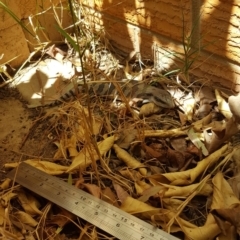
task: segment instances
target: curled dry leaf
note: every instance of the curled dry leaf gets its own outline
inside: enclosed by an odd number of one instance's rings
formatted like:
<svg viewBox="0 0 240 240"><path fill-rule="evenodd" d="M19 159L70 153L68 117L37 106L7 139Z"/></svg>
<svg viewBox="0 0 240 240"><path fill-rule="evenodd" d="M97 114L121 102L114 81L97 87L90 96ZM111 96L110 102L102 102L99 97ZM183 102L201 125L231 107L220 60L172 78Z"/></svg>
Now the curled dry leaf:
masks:
<svg viewBox="0 0 240 240"><path fill-rule="evenodd" d="M144 104L141 108L139 114L140 119L142 117L146 117L156 113L160 112L162 108L158 106L151 102L150 103Z"/></svg>
<svg viewBox="0 0 240 240"><path fill-rule="evenodd" d="M189 93L188 95L184 97L182 106L180 107L182 108L184 112L187 117L188 121L192 121L194 109L195 107L195 100L192 95L192 93Z"/></svg>
<svg viewBox="0 0 240 240"><path fill-rule="evenodd" d="M210 216L204 227L198 227L183 219L177 216L176 213L168 209L156 208L138 200L134 199L129 196L125 200L121 205L120 209L131 214L135 214L139 217L143 219L148 219L158 224L165 230L168 232L170 232L174 229L182 230L187 236L185 239L203 240L210 239L214 238L207 238L207 236L216 236L220 231L213 217ZM166 225L171 219L175 219L174 223L171 227L171 229L166 229Z"/></svg>
<svg viewBox="0 0 240 240"><path fill-rule="evenodd" d="M5 209L0 203L0 224L2 227L7 218L6 215Z"/></svg>
<svg viewBox="0 0 240 240"><path fill-rule="evenodd" d="M221 218L230 223L235 227L239 235L240 233L240 225L239 221L240 217L240 202L235 204L234 204L230 206L227 209L226 207L222 209L217 209L215 210L218 215L222 217Z"/></svg>
<svg viewBox="0 0 240 240"><path fill-rule="evenodd" d="M186 151L187 147L186 139L183 137L180 137L176 138L172 138L170 142L170 143L174 150L182 151Z"/></svg>
<svg viewBox="0 0 240 240"><path fill-rule="evenodd" d="M72 135L69 140L66 144L66 146L65 146L67 150L69 153L69 157L76 157L74 156L78 155L77 146L77 140L75 135Z"/></svg>
<svg viewBox="0 0 240 240"><path fill-rule="evenodd" d="M204 118L193 123L192 124L193 127L196 132L201 132L204 128L204 127L212 122L212 118L213 116L211 113L205 117Z"/></svg>
<svg viewBox="0 0 240 240"><path fill-rule="evenodd" d="M207 157L199 162L195 168L180 172L162 174L163 177L168 179L171 184L174 185L187 185L194 182L199 175L204 172L205 172L206 169L211 166L220 159L223 154L228 150L228 145L224 145L224 146Z"/></svg>
<svg viewBox="0 0 240 240"><path fill-rule="evenodd" d="M179 118L182 126L186 125L186 124L188 120L186 115L180 111L178 111Z"/></svg>
<svg viewBox="0 0 240 240"><path fill-rule="evenodd" d="M211 184L206 183L198 192L197 190L199 186L199 183L195 183L197 184L193 184L186 186L181 187L169 185L163 184L161 185L163 186L167 189L169 189L164 192L164 198L177 197L186 197L193 193L195 191L196 191L196 195L210 196L213 190Z"/></svg>
<svg viewBox="0 0 240 240"><path fill-rule="evenodd" d="M24 161L24 162L42 171L48 173L46 174L55 175L61 175L61 174L65 173L68 168L67 166L64 166L56 164L51 162L38 160L39 159L31 159ZM20 163L7 163L3 166L8 169L17 167Z"/></svg>
<svg viewBox="0 0 240 240"><path fill-rule="evenodd" d="M89 193L99 199L101 194L101 190L97 185L85 183L86 184L82 184L87 190Z"/></svg>
<svg viewBox="0 0 240 240"><path fill-rule="evenodd" d="M228 104L224 98L222 97L221 92L216 89L215 88L215 93L218 104L218 108L219 110L223 115L223 117L224 115L226 119L230 119L232 117L232 113L230 109Z"/></svg>
<svg viewBox="0 0 240 240"><path fill-rule="evenodd" d="M124 130L120 132L119 137L116 142L117 145L122 148L127 149L129 148L130 144L134 141L136 137L138 132L137 133L137 129L133 129L133 128L131 129L122 129Z"/></svg>
<svg viewBox="0 0 240 240"><path fill-rule="evenodd" d="M56 215L51 216L51 219L49 220L49 224L54 225L52 224L56 224L58 227L62 228L67 224L72 221L73 221L78 217L72 213L68 211L63 208L59 208Z"/></svg>
<svg viewBox="0 0 240 240"><path fill-rule="evenodd" d="M85 142L86 137L86 134L89 134L89 129L88 129L84 126L83 121L86 121L86 119L79 119L78 121L78 125L76 127L76 134L79 141L84 142ZM92 119L91 124L92 122L92 130L94 135L98 135L101 130L103 123L102 119L99 118L92 115ZM88 111L86 110L86 108L84 112ZM84 113L87 114L89 113Z"/></svg>
<svg viewBox="0 0 240 240"><path fill-rule="evenodd" d="M194 130L193 128L190 128L188 132L188 136L189 138L196 147L200 150L201 150L202 154L205 156L207 156L209 153L203 142L202 142L198 136L198 135Z"/></svg>
<svg viewBox="0 0 240 240"><path fill-rule="evenodd" d="M207 146L210 153L214 151L226 141L228 140L239 131L238 129L238 125L233 118L232 118L227 121L225 129L221 132L220 133L218 132L212 131L212 135L209 141L210 141L210 144ZM205 134L207 134L206 131Z"/></svg>
<svg viewBox="0 0 240 240"><path fill-rule="evenodd" d="M24 224L26 224L32 227L36 227L38 223L35 219L30 216L30 214L28 214L22 211L18 211L14 213L15 218L19 220L18 221Z"/></svg>
<svg viewBox="0 0 240 240"><path fill-rule="evenodd" d="M138 200L144 202L148 201L149 198L156 195L157 194L165 192L166 189L162 186L158 185L159 186L152 186L144 191L142 192L142 196L138 198Z"/></svg>
<svg viewBox="0 0 240 240"><path fill-rule="evenodd" d="M68 173L78 168L81 170L83 170L90 165L91 165L92 162L95 161L99 160L99 156L100 157L96 151L96 149L91 145L89 146L85 146L77 156L73 159L72 163L67 170ZM102 141L97 143L98 149L101 156L108 152L111 148L114 142L115 138L116 137L112 136L107 138Z"/></svg>
<svg viewBox="0 0 240 240"><path fill-rule="evenodd" d="M171 210L175 212L177 212L179 208L183 203L183 200L172 198L165 198L165 196L162 200L164 208Z"/></svg>
<svg viewBox="0 0 240 240"><path fill-rule="evenodd" d="M126 151L120 148L118 145L114 144L113 147L116 153L117 157L123 161L128 167L135 168L139 168L139 172L143 175L145 176L147 173L147 171L144 165L137 160L133 157Z"/></svg>
<svg viewBox="0 0 240 240"><path fill-rule="evenodd" d="M133 181L136 181L142 179L142 177L141 173L136 170L127 168L128 169L122 169L118 171L122 174L120 175L124 176L127 179L129 179Z"/></svg>
<svg viewBox="0 0 240 240"><path fill-rule="evenodd" d="M40 208L40 204L34 196L25 192L22 190L17 193L17 196L19 200L21 205L27 214L34 215L42 215L42 212L38 209Z"/></svg>
<svg viewBox="0 0 240 240"><path fill-rule="evenodd" d="M240 110L239 106L240 98L240 94L236 95L238 96L230 96L228 100L229 106L230 109L234 117L239 124L240 122Z"/></svg>
<svg viewBox="0 0 240 240"><path fill-rule="evenodd" d="M173 150L170 148L168 148L167 155L167 162L169 162L172 168L174 168L181 169L184 165L187 157L187 153L186 152Z"/></svg>
<svg viewBox="0 0 240 240"><path fill-rule="evenodd" d="M144 181L139 181L141 180L135 182L135 188L138 195L142 195L144 191L152 187L153 186L149 184Z"/></svg>
<svg viewBox="0 0 240 240"><path fill-rule="evenodd" d="M8 178L7 178L1 183L0 187L0 191L5 190L9 188L11 183L12 183L12 180Z"/></svg>
<svg viewBox="0 0 240 240"><path fill-rule="evenodd" d="M14 239L12 240L18 240L22 238L23 239L26 237L24 236L20 233L21 232L15 233L15 234L9 231L8 231L2 227L0 229L0 236L4 238L2 239L8 239L6 240L10 239L8 240L12 239L10 240ZM12 229L11 230L12 232Z"/></svg>
<svg viewBox="0 0 240 240"><path fill-rule="evenodd" d="M1 199L1 204L3 207L7 207L9 203L9 201L17 196L17 194L10 191L6 193L1 196L0 201Z"/></svg>
<svg viewBox="0 0 240 240"><path fill-rule="evenodd" d="M205 223L204 226L198 227L189 223L189 222L181 220L182 221L178 221L179 225L184 233L185 233L185 240L213 240L221 231L216 222L212 214L209 214Z"/></svg>
<svg viewBox="0 0 240 240"><path fill-rule="evenodd" d="M209 104L205 103L201 105L200 106L196 112L195 115L198 119L201 119L206 116L211 112L212 108L213 107Z"/></svg>
<svg viewBox="0 0 240 240"><path fill-rule="evenodd" d="M144 143L143 142L142 147L145 151L146 152L146 156L148 159L151 158L155 158L161 161L162 162L166 162L167 152L163 147L161 149L161 145L154 144L154 143L149 146Z"/></svg>
<svg viewBox="0 0 240 240"><path fill-rule="evenodd" d="M197 102L206 103L211 103L215 101L216 101L216 100L213 89L208 86L203 86L205 87L201 87L195 94L195 99Z"/></svg>
<svg viewBox="0 0 240 240"><path fill-rule="evenodd" d="M172 215L170 213L168 210L157 208L151 206L143 202L128 196L122 204L120 208L120 209L131 214L138 214L139 218L150 219L153 215L158 215L158 217L158 220L166 221L166 220L170 219ZM159 215L159 213L163 213L162 215ZM166 213L165 217L164 214L165 213Z"/></svg>
<svg viewBox="0 0 240 240"><path fill-rule="evenodd" d="M69 152L69 156L72 157L76 156L78 154L77 147L77 142L76 137L77 136L73 135L69 138L66 138L66 136L61 139L60 142L54 142L58 149L54 155L53 159L65 158L65 160L68 156L67 152L68 154Z"/></svg>
<svg viewBox="0 0 240 240"><path fill-rule="evenodd" d="M224 178L222 173L220 172L218 172L213 178L212 180L213 184L213 198L211 207L212 211L214 209L223 209L228 208L232 205L234 204L238 204L239 202L238 198L234 195L233 191L229 184Z"/></svg>
<svg viewBox="0 0 240 240"><path fill-rule="evenodd" d="M108 203L117 207L119 207L119 205L117 201L117 198L114 192L108 187L106 187L106 188L102 190L101 195L101 199Z"/></svg>
<svg viewBox="0 0 240 240"><path fill-rule="evenodd" d="M119 202L124 202L125 200L129 195L120 185L114 182L113 181L113 186L117 195L118 199L121 201Z"/></svg>

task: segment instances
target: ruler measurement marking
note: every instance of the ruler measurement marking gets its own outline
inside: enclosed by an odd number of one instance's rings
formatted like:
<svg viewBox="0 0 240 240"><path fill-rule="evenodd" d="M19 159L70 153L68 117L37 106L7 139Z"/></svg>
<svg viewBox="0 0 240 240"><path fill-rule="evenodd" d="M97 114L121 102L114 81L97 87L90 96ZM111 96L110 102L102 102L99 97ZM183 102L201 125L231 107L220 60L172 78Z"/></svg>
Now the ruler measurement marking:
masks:
<svg viewBox="0 0 240 240"><path fill-rule="evenodd" d="M25 163L21 163L17 169L15 169L8 174L9 178L13 179L17 171L16 181L21 185L25 187L58 205L66 209L76 215L91 223L112 235L120 239L137 240L178 240L175 237L121 210L79 189L59 179L33 167Z"/></svg>

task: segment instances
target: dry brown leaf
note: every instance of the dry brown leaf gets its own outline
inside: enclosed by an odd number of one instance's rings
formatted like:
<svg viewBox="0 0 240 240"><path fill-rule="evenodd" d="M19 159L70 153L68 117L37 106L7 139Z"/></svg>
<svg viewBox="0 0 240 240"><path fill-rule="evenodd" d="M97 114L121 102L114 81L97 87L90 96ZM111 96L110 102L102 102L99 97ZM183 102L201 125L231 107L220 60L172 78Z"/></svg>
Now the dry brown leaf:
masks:
<svg viewBox="0 0 240 240"><path fill-rule="evenodd" d="M188 136L189 138L196 147L200 150L201 150L202 154L205 156L207 156L209 153L204 144L200 139L194 130L194 128L190 128L188 132Z"/></svg>
<svg viewBox="0 0 240 240"><path fill-rule="evenodd" d="M222 233L219 234L217 238L217 240L228 240L232 239L230 240L234 239L234 240L238 238L238 235L234 226L231 226L231 224L227 222L224 222L225 231L224 232L221 228L222 232Z"/></svg>
<svg viewBox="0 0 240 240"><path fill-rule="evenodd" d="M0 187L0 191L5 190L9 188L11 183L12 183L12 180L8 178L7 178L1 183Z"/></svg>
<svg viewBox="0 0 240 240"><path fill-rule="evenodd" d="M22 190L20 191L18 191L17 196L19 200L21 205L27 214L34 215L42 215L43 213L39 210L40 206L40 204L36 198L31 194L29 192L29 194Z"/></svg>
<svg viewBox="0 0 240 240"><path fill-rule="evenodd" d="M180 137L176 138L172 138L170 143L174 150L182 151L186 151L187 147L187 143L185 138L183 137Z"/></svg>
<svg viewBox="0 0 240 240"><path fill-rule="evenodd" d="M78 155L77 146L77 140L75 135L72 135L68 141L66 143L65 149L66 147L69 154L69 158L70 156L71 158L76 156Z"/></svg>
<svg viewBox="0 0 240 240"><path fill-rule="evenodd" d="M156 215L160 213L165 213L166 215L159 216L158 220L162 220L164 221L171 218L170 211L163 209L153 207L145 203L133 198L129 196L122 202L120 209L131 214L137 214L143 218L151 219L152 215Z"/></svg>
<svg viewBox="0 0 240 240"><path fill-rule="evenodd" d="M218 104L218 108L219 110L223 115L223 117L224 115L226 119L228 119L232 118L232 113L227 102L226 101L222 96L220 91L216 89L215 88L215 93Z"/></svg>
<svg viewBox="0 0 240 240"><path fill-rule="evenodd" d="M232 189L228 183L224 178L222 173L220 172L218 172L213 178L212 180L213 184L213 196L211 208L212 210L215 209L222 209L230 207L231 205L239 203L239 201L237 197L234 194Z"/></svg>
<svg viewBox="0 0 240 240"><path fill-rule="evenodd" d="M82 142L85 142L86 134L89 134L89 129L86 129L86 128L82 122L83 121L85 120L79 118L78 125L76 128L77 135L77 139ZM92 116L92 130L94 135L98 135L101 130L103 123L102 119L99 118L93 115ZM85 111L86 116L88 116L88 110L84 108L84 113Z"/></svg>
<svg viewBox="0 0 240 240"><path fill-rule="evenodd" d="M229 106L230 109L234 117L237 121L239 124L240 122L240 111L239 106L240 94L236 95L238 96L230 96L228 100Z"/></svg>
<svg viewBox="0 0 240 240"><path fill-rule="evenodd" d="M0 204L0 226L3 226L4 222L6 222L7 217L6 214L8 212L6 212L4 207Z"/></svg>
<svg viewBox="0 0 240 240"><path fill-rule="evenodd" d="M232 189L235 196L239 199L240 197L240 173L236 174L234 174L234 175L230 180L229 178L228 182Z"/></svg>
<svg viewBox="0 0 240 240"><path fill-rule="evenodd" d="M199 162L195 168L180 172L162 174L163 177L168 179L172 186L173 185L187 185L194 182L199 175L204 172L205 172L206 168L210 167L212 165L219 160L220 157L227 151L228 147L228 145L224 145L224 146L207 157Z"/></svg>
<svg viewBox="0 0 240 240"><path fill-rule="evenodd" d="M205 126L212 122L212 118L213 116L211 112L210 114L205 117L204 118L193 123L192 124L193 127L196 132L202 132Z"/></svg>
<svg viewBox="0 0 240 240"><path fill-rule="evenodd" d="M165 231L170 232L178 230L179 231L180 230L178 226L177 225L173 225L172 224L171 229L166 229L166 223L168 223L171 218L175 218L175 213L170 210L168 210L160 208L156 208L149 205L145 203L128 196L122 204L120 208L124 211L130 213L128 214L133 214L142 219L147 219L151 220L154 224L160 225ZM177 217L178 221L181 218Z"/></svg>
<svg viewBox="0 0 240 240"><path fill-rule="evenodd" d="M201 87L195 94L195 98L197 102L207 103L211 103L215 101L216 101L215 95L214 94L213 89L208 86L203 86L205 87Z"/></svg>
<svg viewBox="0 0 240 240"><path fill-rule="evenodd" d="M118 145L114 144L113 147L115 151L117 156L120 160L124 161L125 164L129 167L134 168L138 168L140 173L145 176L147 173L147 171L144 165L134 158L126 151L120 148Z"/></svg>
<svg viewBox="0 0 240 240"><path fill-rule="evenodd" d="M22 211L18 211L14 213L15 218L19 220L19 222L24 223L22 224L26 224L32 227L36 227L38 224L39 223L28 214Z"/></svg>
<svg viewBox="0 0 240 240"><path fill-rule="evenodd" d="M72 163L69 167L67 171L68 173L78 168L82 171L83 170L87 167L92 164L93 161L95 161L99 160L99 156L100 157L93 146L92 145L90 146L85 146L79 154L73 159ZM107 138L102 141L97 143L98 149L101 156L108 152L111 148L114 142L115 138L116 137L112 136Z"/></svg>
<svg viewBox="0 0 240 240"><path fill-rule="evenodd" d="M232 205L228 208L219 209L215 209L215 210L220 217L221 215L221 218L231 223L236 229L239 235L240 233L240 221L239 223L240 215L240 202Z"/></svg>
<svg viewBox="0 0 240 240"><path fill-rule="evenodd" d="M192 121L193 114L195 106L195 100L192 95L192 93L189 93L185 98L184 96L183 105L181 107L183 111L187 117L188 122L189 121Z"/></svg>
<svg viewBox="0 0 240 240"><path fill-rule="evenodd" d="M65 142L64 144L65 140L63 139L61 139L60 142L56 142L56 140L54 143L57 147L57 151L55 153L53 157L53 159L58 159L65 158L66 160L67 156L67 153L66 148L62 147L65 146Z"/></svg>
<svg viewBox="0 0 240 240"><path fill-rule="evenodd" d="M180 111L178 111L179 118L182 126L185 126L187 122L187 120L188 120L186 115Z"/></svg>
<svg viewBox="0 0 240 240"><path fill-rule="evenodd" d="M119 207L119 205L117 201L117 198L114 192L108 187L106 188L103 190L102 189L101 195L101 199L106 202L108 202L108 203L117 207Z"/></svg>
<svg viewBox="0 0 240 240"><path fill-rule="evenodd" d="M182 220L180 222L178 219L178 222L181 228L185 234L185 240L213 240L221 231L211 213L207 217L206 223L202 227L192 226L187 222Z"/></svg>
<svg viewBox="0 0 240 240"><path fill-rule="evenodd" d="M197 111L195 112L195 116L199 119L201 119L208 115L211 111L212 109L212 105L211 105L207 103L203 103L205 104L201 104Z"/></svg>
<svg viewBox="0 0 240 240"><path fill-rule="evenodd" d="M177 212L179 208L183 203L183 200L172 198L164 198L166 197L162 198L162 201L164 208L168 209L174 212Z"/></svg>
<svg viewBox="0 0 240 240"><path fill-rule="evenodd" d="M146 117L153 114L160 112L162 108L158 106L151 102L150 103L144 104L141 108L139 113L139 117Z"/></svg>
<svg viewBox="0 0 240 240"><path fill-rule="evenodd" d="M236 145L233 150L233 156L232 154L233 164L233 175L228 181L228 182L233 190L234 193L237 198L240 199L240 149L239 145Z"/></svg>
<svg viewBox="0 0 240 240"><path fill-rule="evenodd" d="M165 193L166 188L162 187L164 186L157 185L159 186L151 186L151 187L147 189L142 192L142 196L138 198L139 201L144 202L148 201L149 198L156 195L156 194L160 194L160 192L162 196L164 191Z"/></svg>
<svg viewBox="0 0 240 240"><path fill-rule="evenodd" d="M50 220L48 221L51 225L55 224L59 227L62 228L68 223L72 220L74 220L78 217L77 216L66 210L62 208L59 208L57 214L52 216Z"/></svg>
<svg viewBox="0 0 240 240"><path fill-rule="evenodd" d="M199 183L195 183L197 184L193 184L186 186L181 187L164 184L160 184L167 189L164 193L164 198L177 197L186 197L193 193L195 191L196 191L196 195L210 196L210 195L213 191L211 184L204 184L204 185L198 192L197 190L199 186Z"/></svg>
<svg viewBox="0 0 240 240"><path fill-rule="evenodd" d="M175 168L179 170L180 169L184 166L187 157L188 153L181 151L172 150L171 148L168 148L167 155L167 162L169 162L172 168Z"/></svg>
<svg viewBox="0 0 240 240"><path fill-rule="evenodd" d="M197 240L207 240L207 239L211 240L221 232L212 215L210 214L208 215L206 223L203 227L198 227L183 219L177 216L173 211L164 209L156 208L152 207L145 203L139 201L130 197L127 197L121 206L121 209L131 214L137 214L140 218L147 219L151 219L155 221L163 227L167 232L171 232L171 229L166 229L165 228L170 219L174 218L176 223L180 226L185 235L184 239L188 240L192 239ZM172 229L175 229L174 225L172 225Z"/></svg>
<svg viewBox="0 0 240 240"><path fill-rule="evenodd" d="M54 159L65 158L65 160L68 156L68 153L70 157L73 157L77 155L78 154L77 147L77 140L75 135L73 135L69 138L64 137L59 141L61 142L54 142L55 144L58 148L55 154L54 155Z"/></svg>
<svg viewBox="0 0 240 240"><path fill-rule="evenodd" d="M122 129L124 130L120 132L119 137L116 142L117 145L121 148L127 149L131 146L130 145L135 139L138 133L137 129Z"/></svg>
<svg viewBox="0 0 240 240"><path fill-rule="evenodd" d="M153 186L149 184L144 181L139 181L141 180L135 182L135 188L138 195L142 195L144 191L152 187Z"/></svg>
<svg viewBox="0 0 240 240"><path fill-rule="evenodd" d="M44 161L36 159L28 159L30 160L22 161L38 169L47 173L47 174L54 175L60 175L64 173L69 168L66 166L64 166L53 163L52 162ZM3 166L8 169L17 167L20 163L7 163Z"/></svg>
<svg viewBox="0 0 240 240"><path fill-rule="evenodd" d="M117 196L120 201L120 202L124 202L125 200L129 195L119 184L113 182L113 186L116 192Z"/></svg>
<svg viewBox="0 0 240 240"><path fill-rule="evenodd" d="M2 239L11 240L15 240L24 239L23 235L19 236L20 234L21 233L17 233L15 234L9 231L8 231L2 227L0 227L0 237L1 235ZM12 229L11 230L12 232Z"/></svg>
<svg viewBox="0 0 240 240"><path fill-rule="evenodd" d="M226 124L226 129L219 133L219 132L212 131L212 135L209 141L210 141L210 144L207 146L208 150L210 153L214 151L226 141L230 139L230 137L231 137L239 131L238 129L238 125L232 117ZM204 131L205 135L207 134L206 131Z"/></svg>
<svg viewBox="0 0 240 240"><path fill-rule="evenodd" d="M86 183L81 185L83 186L87 189L89 193L97 198L100 198L101 194L101 189L97 186L93 184L90 184Z"/></svg>
<svg viewBox="0 0 240 240"><path fill-rule="evenodd" d="M127 168L125 169L123 169L119 170L120 174L126 178L127 179L131 179L129 180L136 181L142 179L142 177L141 173L136 170Z"/></svg>
<svg viewBox="0 0 240 240"><path fill-rule="evenodd" d="M212 129L212 131L219 132L223 131L226 127L226 122L224 121L214 121L210 123L205 126L204 127L203 129L205 130Z"/></svg>
<svg viewBox="0 0 240 240"><path fill-rule="evenodd" d="M13 191L9 191L7 192L1 196L0 201L1 199L1 204L3 207L7 207L9 203L9 201L17 196L17 194L12 192Z"/></svg>
<svg viewBox="0 0 240 240"><path fill-rule="evenodd" d="M149 146L145 145L143 142L142 147L146 152L146 156L149 158L156 158L161 161L161 159L167 160L166 159L166 150L158 148L157 149L157 144L152 144Z"/></svg>

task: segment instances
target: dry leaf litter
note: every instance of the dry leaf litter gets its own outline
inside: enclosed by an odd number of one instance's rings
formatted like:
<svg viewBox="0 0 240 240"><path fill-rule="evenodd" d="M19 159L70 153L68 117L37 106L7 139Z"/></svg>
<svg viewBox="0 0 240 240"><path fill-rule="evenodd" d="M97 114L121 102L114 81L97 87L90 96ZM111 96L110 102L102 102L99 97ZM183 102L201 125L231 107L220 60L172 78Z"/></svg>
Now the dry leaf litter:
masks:
<svg viewBox="0 0 240 240"><path fill-rule="evenodd" d="M204 83L187 86L179 76L172 75L168 77L162 75L154 67L152 62L146 59L139 60L136 56L126 62L122 54L99 42L95 50L87 49L82 68L78 61L79 58L69 56L69 51L65 53L68 57L62 55L62 51L52 44L45 55L61 62L64 58L76 71L72 78L83 79L83 68L86 80L103 81L130 80L143 81L169 91L174 101L176 107L172 109L161 109L152 103L142 105L132 104L123 96L114 103L112 98L78 93L69 101L53 107L45 107L46 112L37 122L46 124L46 136L56 147L56 151L52 159L29 159L25 162L51 175L56 176L85 191L182 239L207 240L216 239L234 239L240 233L239 218L240 214L239 193L239 166L238 124L240 117L238 108L239 96L230 96L220 89L214 89ZM7 179L1 185L2 192L0 210L1 234L8 239L113 239L111 236L63 209L16 184ZM16 167L19 163L5 164L6 171Z"/></svg>

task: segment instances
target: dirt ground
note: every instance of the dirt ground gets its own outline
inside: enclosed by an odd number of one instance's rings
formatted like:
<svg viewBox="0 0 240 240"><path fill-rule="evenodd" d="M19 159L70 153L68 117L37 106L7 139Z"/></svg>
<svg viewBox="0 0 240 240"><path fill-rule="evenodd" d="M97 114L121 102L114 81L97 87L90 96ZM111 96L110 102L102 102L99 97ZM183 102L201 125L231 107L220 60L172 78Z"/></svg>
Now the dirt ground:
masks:
<svg viewBox="0 0 240 240"><path fill-rule="evenodd" d="M21 96L16 89L11 88L5 87L0 89L0 133L0 165L1 169L0 176L1 181L5 176L5 172L4 165L5 163L22 161L23 160L34 158L47 158L52 156L52 150L54 150L54 146L49 138L47 137L48 133L46 123L39 124L38 120L42 114L42 109L31 109L27 108L25 103L21 100Z"/></svg>

